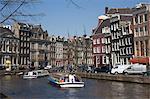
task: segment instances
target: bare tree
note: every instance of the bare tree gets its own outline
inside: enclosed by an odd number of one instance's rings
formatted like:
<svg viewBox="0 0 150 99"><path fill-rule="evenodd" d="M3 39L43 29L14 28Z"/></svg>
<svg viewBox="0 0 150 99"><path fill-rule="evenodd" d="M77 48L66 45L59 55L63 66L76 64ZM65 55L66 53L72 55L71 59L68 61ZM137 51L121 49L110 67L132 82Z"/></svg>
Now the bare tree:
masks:
<svg viewBox="0 0 150 99"><path fill-rule="evenodd" d="M40 16L44 16L44 14L43 13L33 14L34 13L30 14L25 12L24 10L28 10L26 9L30 6L33 6L34 4L41 3L42 0L0 0L0 24L7 23L5 22L11 23L13 21L19 21L20 18L29 17ZM67 2L70 4L71 4L78 8L83 8L77 4L75 0L64 0Z"/></svg>
<svg viewBox="0 0 150 99"><path fill-rule="evenodd" d="M32 16L37 16L41 14L30 14L24 13L23 8L24 10L26 6L27 9L27 7L36 3L38 3L41 1L39 0L0 0L0 24L1 24L5 22L11 22L13 19L13 21L17 21L19 16L23 17Z"/></svg>

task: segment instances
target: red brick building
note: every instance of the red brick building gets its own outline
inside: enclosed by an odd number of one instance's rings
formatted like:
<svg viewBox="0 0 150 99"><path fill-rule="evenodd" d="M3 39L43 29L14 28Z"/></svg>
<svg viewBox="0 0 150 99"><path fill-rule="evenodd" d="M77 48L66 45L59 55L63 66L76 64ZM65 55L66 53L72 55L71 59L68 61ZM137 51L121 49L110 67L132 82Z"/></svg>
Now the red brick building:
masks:
<svg viewBox="0 0 150 99"><path fill-rule="evenodd" d="M92 33L93 43L93 52L94 60L94 64L96 67L103 66L102 61L103 63L102 56L103 58L102 47L102 40L103 36L102 32L103 20L107 19L108 17L104 15L98 17L99 20L97 21L99 21L97 27L93 29L93 35Z"/></svg>

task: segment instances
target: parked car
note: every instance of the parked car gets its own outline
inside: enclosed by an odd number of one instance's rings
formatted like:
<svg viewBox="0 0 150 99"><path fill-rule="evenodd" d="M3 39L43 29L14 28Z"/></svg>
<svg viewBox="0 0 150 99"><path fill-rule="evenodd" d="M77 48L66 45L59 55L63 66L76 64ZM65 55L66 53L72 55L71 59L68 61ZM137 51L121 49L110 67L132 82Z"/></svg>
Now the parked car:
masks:
<svg viewBox="0 0 150 99"><path fill-rule="evenodd" d="M94 73L100 73L98 72L106 73L110 73L111 72L111 68L108 66L101 66L103 67L98 67L94 68Z"/></svg>
<svg viewBox="0 0 150 99"><path fill-rule="evenodd" d="M122 72L125 74L144 74L146 71L146 65L140 64L131 64L131 66L130 66Z"/></svg>
<svg viewBox="0 0 150 99"><path fill-rule="evenodd" d="M79 65L77 68L78 71L81 72L87 72L88 68L88 66L86 65Z"/></svg>
<svg viewBox="0 0 150 99"><path fill-rule="evenodd" d="M52 68L52 66L51 65L47 65L47 66L43 68L47 70Z"/></svg>
<svg viewBox="0 0 150 99"><path fill-rule="evenodd" d="M144 76L150 76L150 69L148 72L147 70L144 74Z"/></svg>
<svg viewBox="0 0 150 99"><path fill-rule="evenodd" d="M123 74L124 73L124 69L125 70L132 65L124 65L116 64L116 66L115 64L111 70L111 73L114 74Z"/></svg>
<svg viewBox="0 0 150 99"><path fill-rule="evenodd" d="M89 73L93 73L95 67L93 66L88 66L86 71Z"/></svg>

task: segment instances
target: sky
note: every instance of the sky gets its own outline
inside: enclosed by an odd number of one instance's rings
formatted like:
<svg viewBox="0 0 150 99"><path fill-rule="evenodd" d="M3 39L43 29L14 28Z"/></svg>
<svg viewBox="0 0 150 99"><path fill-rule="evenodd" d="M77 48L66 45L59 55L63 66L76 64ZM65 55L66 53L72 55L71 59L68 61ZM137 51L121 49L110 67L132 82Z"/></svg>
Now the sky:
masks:
<svg viewBox="0 0 150 99"><path fill-rule="evenodd" d="M41 2L36 5L32 6L35 8L33 9L32 7L32 13L43 13L44 15L45 16L41 16L32 20L32 23L37 24L41 24L43 28L43 29L48 31L49 35L61 36L65 37L71 36L81 36L85 34L89 36L92 34L92 29L97 26L98 20L98 16L102 15L105 11L104 12L105 7L114 8L124 8L130 7L130 8L134 7L137 3L143 2L150 3L150 1L148 0L72 0L81 7L79 7L79 8L73 4L68 0L41 0Z"/></svg>

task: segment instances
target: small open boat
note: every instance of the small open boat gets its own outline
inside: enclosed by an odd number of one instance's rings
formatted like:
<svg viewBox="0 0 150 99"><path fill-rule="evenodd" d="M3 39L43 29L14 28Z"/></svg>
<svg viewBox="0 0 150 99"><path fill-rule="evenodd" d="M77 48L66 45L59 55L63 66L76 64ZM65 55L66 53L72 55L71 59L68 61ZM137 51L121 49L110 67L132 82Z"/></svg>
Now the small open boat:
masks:
<svg viewBox="0 0 150 99"><path fill-rule="evenodd" d="M35 71L31 71L24 73L23 78L23 79L36 78L46 76L50 75L48 74L50 73L46 70L33 70Z"/></svg>
<svg viewBox="0 0 150 99"><path fill-rule="evenodd" d="M53 73L55 74L51 74L48 78L49 83L50 83L57 86L64 88L79 88L84 87L84 83L79 76L78 76L74 74L69 74L57 73Z"/></svg>

